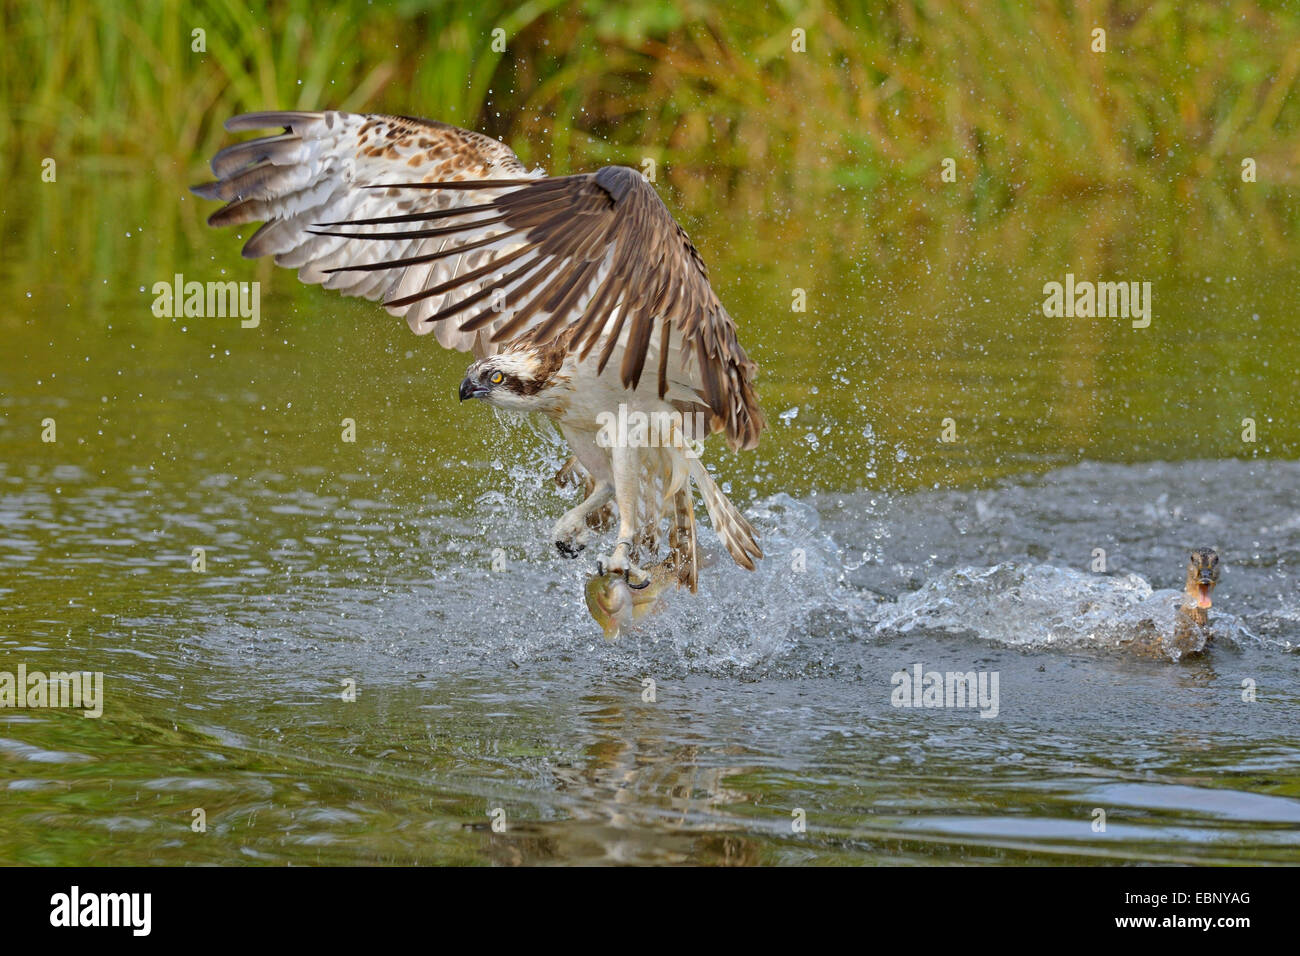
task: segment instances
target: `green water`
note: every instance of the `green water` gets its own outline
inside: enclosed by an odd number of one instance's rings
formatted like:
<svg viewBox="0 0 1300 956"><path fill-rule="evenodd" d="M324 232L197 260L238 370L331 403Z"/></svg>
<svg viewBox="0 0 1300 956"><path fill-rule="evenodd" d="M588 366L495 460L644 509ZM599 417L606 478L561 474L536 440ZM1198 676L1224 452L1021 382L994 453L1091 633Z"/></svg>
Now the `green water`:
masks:
<svg viewBox="0 0 1300 956"><path fill-rule="evenodd" d="M1090 218L1064 208L1025 211L1015 243L1004 228L925 237L885 255L850 206L809 201L785 214L685 219L761 373L760 396L772 424L756 454L713 454L733 498L755 512L771 557L753 577L720 564L644 634L605 645L580 603L585 562L562 562L547 545L548 527L568 502L548 481L561 457L553 436L454 399L465 362L368 303L344 301L239 255L236 236L209 231L180 174L96 168L10 192L0 203L4 255L0 283L0 669L104 671L107 701L100 720L60 710L0 710L0 863L317 863L1298 861L1300 776L1294 648L1300 641L1296 262L1246 235L1209 235L1174 244L1132 210L1111 210L1120 240L1095 238ZM1217 604L1247 627L1196 662L1152 661L1084 646L1008 648L971 635L880 633L878 607L955 567L1038 562L1085 570L1094 546L1157 587L1179 587L1183 547L1219 546L1227 569ZM890 707L890 674L918 659L942 668L999 670L1005 700L1000 717ZM1043 283L1080 277L1153 283L1153 322L1043 317ZM152 286L178 273L195 280L261 280L261 321L154 318ZM1091 829L1095 807L1110 808L1107 832ZM793 548L806 552L808 572L790 573ZM1257 681L1259 700L1241 702L1242 679ZM791 312L793 289L807 291L808 311ZM205 548L206 571L191 570L192 548ZM343 419L356 421L356 443L341 441Z"/></svg>

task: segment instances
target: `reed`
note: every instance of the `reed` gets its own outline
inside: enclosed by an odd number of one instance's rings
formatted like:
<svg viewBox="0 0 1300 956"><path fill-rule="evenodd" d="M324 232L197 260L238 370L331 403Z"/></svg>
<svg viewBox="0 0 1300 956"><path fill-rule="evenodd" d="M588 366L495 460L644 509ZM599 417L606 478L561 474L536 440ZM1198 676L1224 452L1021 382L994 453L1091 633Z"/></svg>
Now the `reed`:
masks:
<svg viewBox="0 0 1300 956"><path fill-rule="evenodd" d="M8 166L64 156L90 166L148 168L177 180L202 176L201 163L226 140L222 119L246 109L331 107L419 113L499 134L527 161L560 173L601 163L653 160L684 216L700 216L724 195L738 209L763 212L772 229L835 231L861 219L873 221L882 253L922 235L1016 221L1018 211L1104 200L1133 212L1114 227L1129 231L1154 214L1182 246L1209 232L1251 231L1282 250L1295 232L1299 207L1289 199L1300 169L1300 10L1280 2L921 0L889 4L802 0L744 5L662 0L453 0L380 4L284 0L252 13L244 0L86 2L82 0L0 0L5 40L0 52L0 156ZM825 223L807 213L831 198L844 213ZM1245 157L1256 160L1259 182L1243 190L1240 172ZM938 170L945 157L956 162L957 182L941 184ZM1093 52L1091 30L1105 28L1107 52ZM204 30L204 52L194 51L194 30ZM793 51L795 30L803 31L805 52ZM507 39L504 52L493 47L494 29Z"/></svg>

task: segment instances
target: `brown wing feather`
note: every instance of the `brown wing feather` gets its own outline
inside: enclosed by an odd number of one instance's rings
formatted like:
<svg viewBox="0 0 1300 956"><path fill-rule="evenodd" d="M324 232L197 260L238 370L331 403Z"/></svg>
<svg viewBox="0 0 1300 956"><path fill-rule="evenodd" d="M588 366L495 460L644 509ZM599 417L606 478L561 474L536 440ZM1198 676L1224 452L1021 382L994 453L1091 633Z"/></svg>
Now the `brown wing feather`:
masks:
<svg viewBox="0 0 1300 956"><path fill-rule="evenodd" d="M656 358L658 392L675 403L701 401L710 411L710 429L724 432L733 448L753 448L766 423L751 384L757 369L737 341L735 324L714 293L698 251L638 171L610 166L591 174L531 179L510 149L486 136L422 119L337 113L278 112L249 114L228 121L231 131L283 126L284 133L230 146L212 160L218 180L193 191L229 203L210 217L214 226L265 221L244 247L245 256L275 255L276 263L298 269L301 280L381 301L419 334L433 330L442 344L458 348L563 343L584 358L600 343L599 370L619 354L618 375L625 388L637 389L650 357Z"/></svg>
<svg viewBox="0 0 1300 956"><path fill-rule="evenodd" d="M226 121L227 130L244 131L280 127L283 132L230 146L216 154L211 165L217 180L193 188L196 195L228 202L208 219L213 227L264 221L243 248L248 258L272 255L278 265L298 269L301 281L322 284L341 293L383 301L393 314L404 315L417 332L436 331L440 342L449 347L481 351L482 336L458 334L452 325L434 326L422 321L446 303L422 297L417 307L400 304L408 288L430 288L482 265L491 259L481 242L498 224L483 220L483 200L504 182L514 185L542 175L528 172L508 147L486 136L438 122L398 116L320 112L285 111L245 114ZM447 185L437 193L371 187L375 184L413 181ZM410 229L365 243L354 241L356 234L372 233L402 221L418 224ZM346 221L354 236L315 227ZM458 239L470 224L479 227L471 245ZM439 228L454 220L455 230Z"/></svg>
<svg viewBox="0 0 1300 956"><path fill-rule="evenodd" d="M753 448L766 423L751 384L757 368L737 341L735 324L711 288L699 253L637 170L609 166L595 173L539 180L492 196L480 208L506 236L483 269L413 293L403 304L463 287L471 292L423 319L431 325L459 316L458 331L471 332L493 324L492 341L542 346L566 335L568 349L584 356L599 342L604 342L597 361L600 370L620 351L619 376L625 388L638 388L650 354L656 354L659 394L666 395L671 377L687 377L711 414L711 429L725 432L733 448ZM515 304L512 318L499 324L501 312L486 305L487 292L499 290ZM677 369L671 366L669 350L675 329L680 351ZM517 260L525 265L507 274L497 268ZM409 184L405 188L437 191L439 184ZM467 242L475 223L464 229Z"/></svg>

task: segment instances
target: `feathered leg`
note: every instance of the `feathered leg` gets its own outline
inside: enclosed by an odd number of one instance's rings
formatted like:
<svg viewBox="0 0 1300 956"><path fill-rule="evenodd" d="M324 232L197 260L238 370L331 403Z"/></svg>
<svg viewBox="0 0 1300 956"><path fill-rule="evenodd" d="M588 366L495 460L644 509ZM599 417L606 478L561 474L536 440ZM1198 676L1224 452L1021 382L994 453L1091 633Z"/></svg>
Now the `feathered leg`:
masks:
<svg viewBox="0 0 1300 956"><path fill-rule="evenodd" d="M610 449L610 458L615 502L618 510L618 534L615 549L604 565L613 573L627 573L632 577L644 577L643 573L632 565L631 553L636 543L638 511L641 475L637 449L618 444Z"/></svg>
<svg viewBox="0 0 1300 956"><path fill-rule="evenodd" d="M562 490L572 486L582 488L582 504L586 505L588 501L597 491L598 483L586 469L576 455L570 457L557 473L554 479L557 487ZM614 509L608 499L601 507L590 510L586 517L586 526L594 532L602 532L614 527ZM612 482L606 482L610 487L610 498L612 498Z"/></svg>
<svg viewBox="0 0 1300 956"><path fill-rule="evenodd" d="M600 530L604 511L614 493L614 482L608 456L591 437L568 429L561 429L575 455L556 476L557 484L576 475L578 463L585 471L587 497L578 505L564 514L554 526L552 539L560 553L567 557L575 557L585 548L592 529Z"/></svg>

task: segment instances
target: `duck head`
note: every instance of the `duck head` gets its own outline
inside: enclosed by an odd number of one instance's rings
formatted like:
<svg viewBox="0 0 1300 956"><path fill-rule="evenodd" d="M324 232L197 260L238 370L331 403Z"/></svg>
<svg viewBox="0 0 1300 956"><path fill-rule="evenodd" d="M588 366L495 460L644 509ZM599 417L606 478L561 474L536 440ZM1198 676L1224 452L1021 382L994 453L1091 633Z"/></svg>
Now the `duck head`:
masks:
<svg viewBox="0 0 1300 956"><path fill-rule="evenodd" d="M1198 609L1205 610L1212 606L1212 593L1219 580L1220 568L1220 561L1216 551L1211 548L1201 548L1192 551L1189 556L1186 579L1185 591Z"/></svg>

